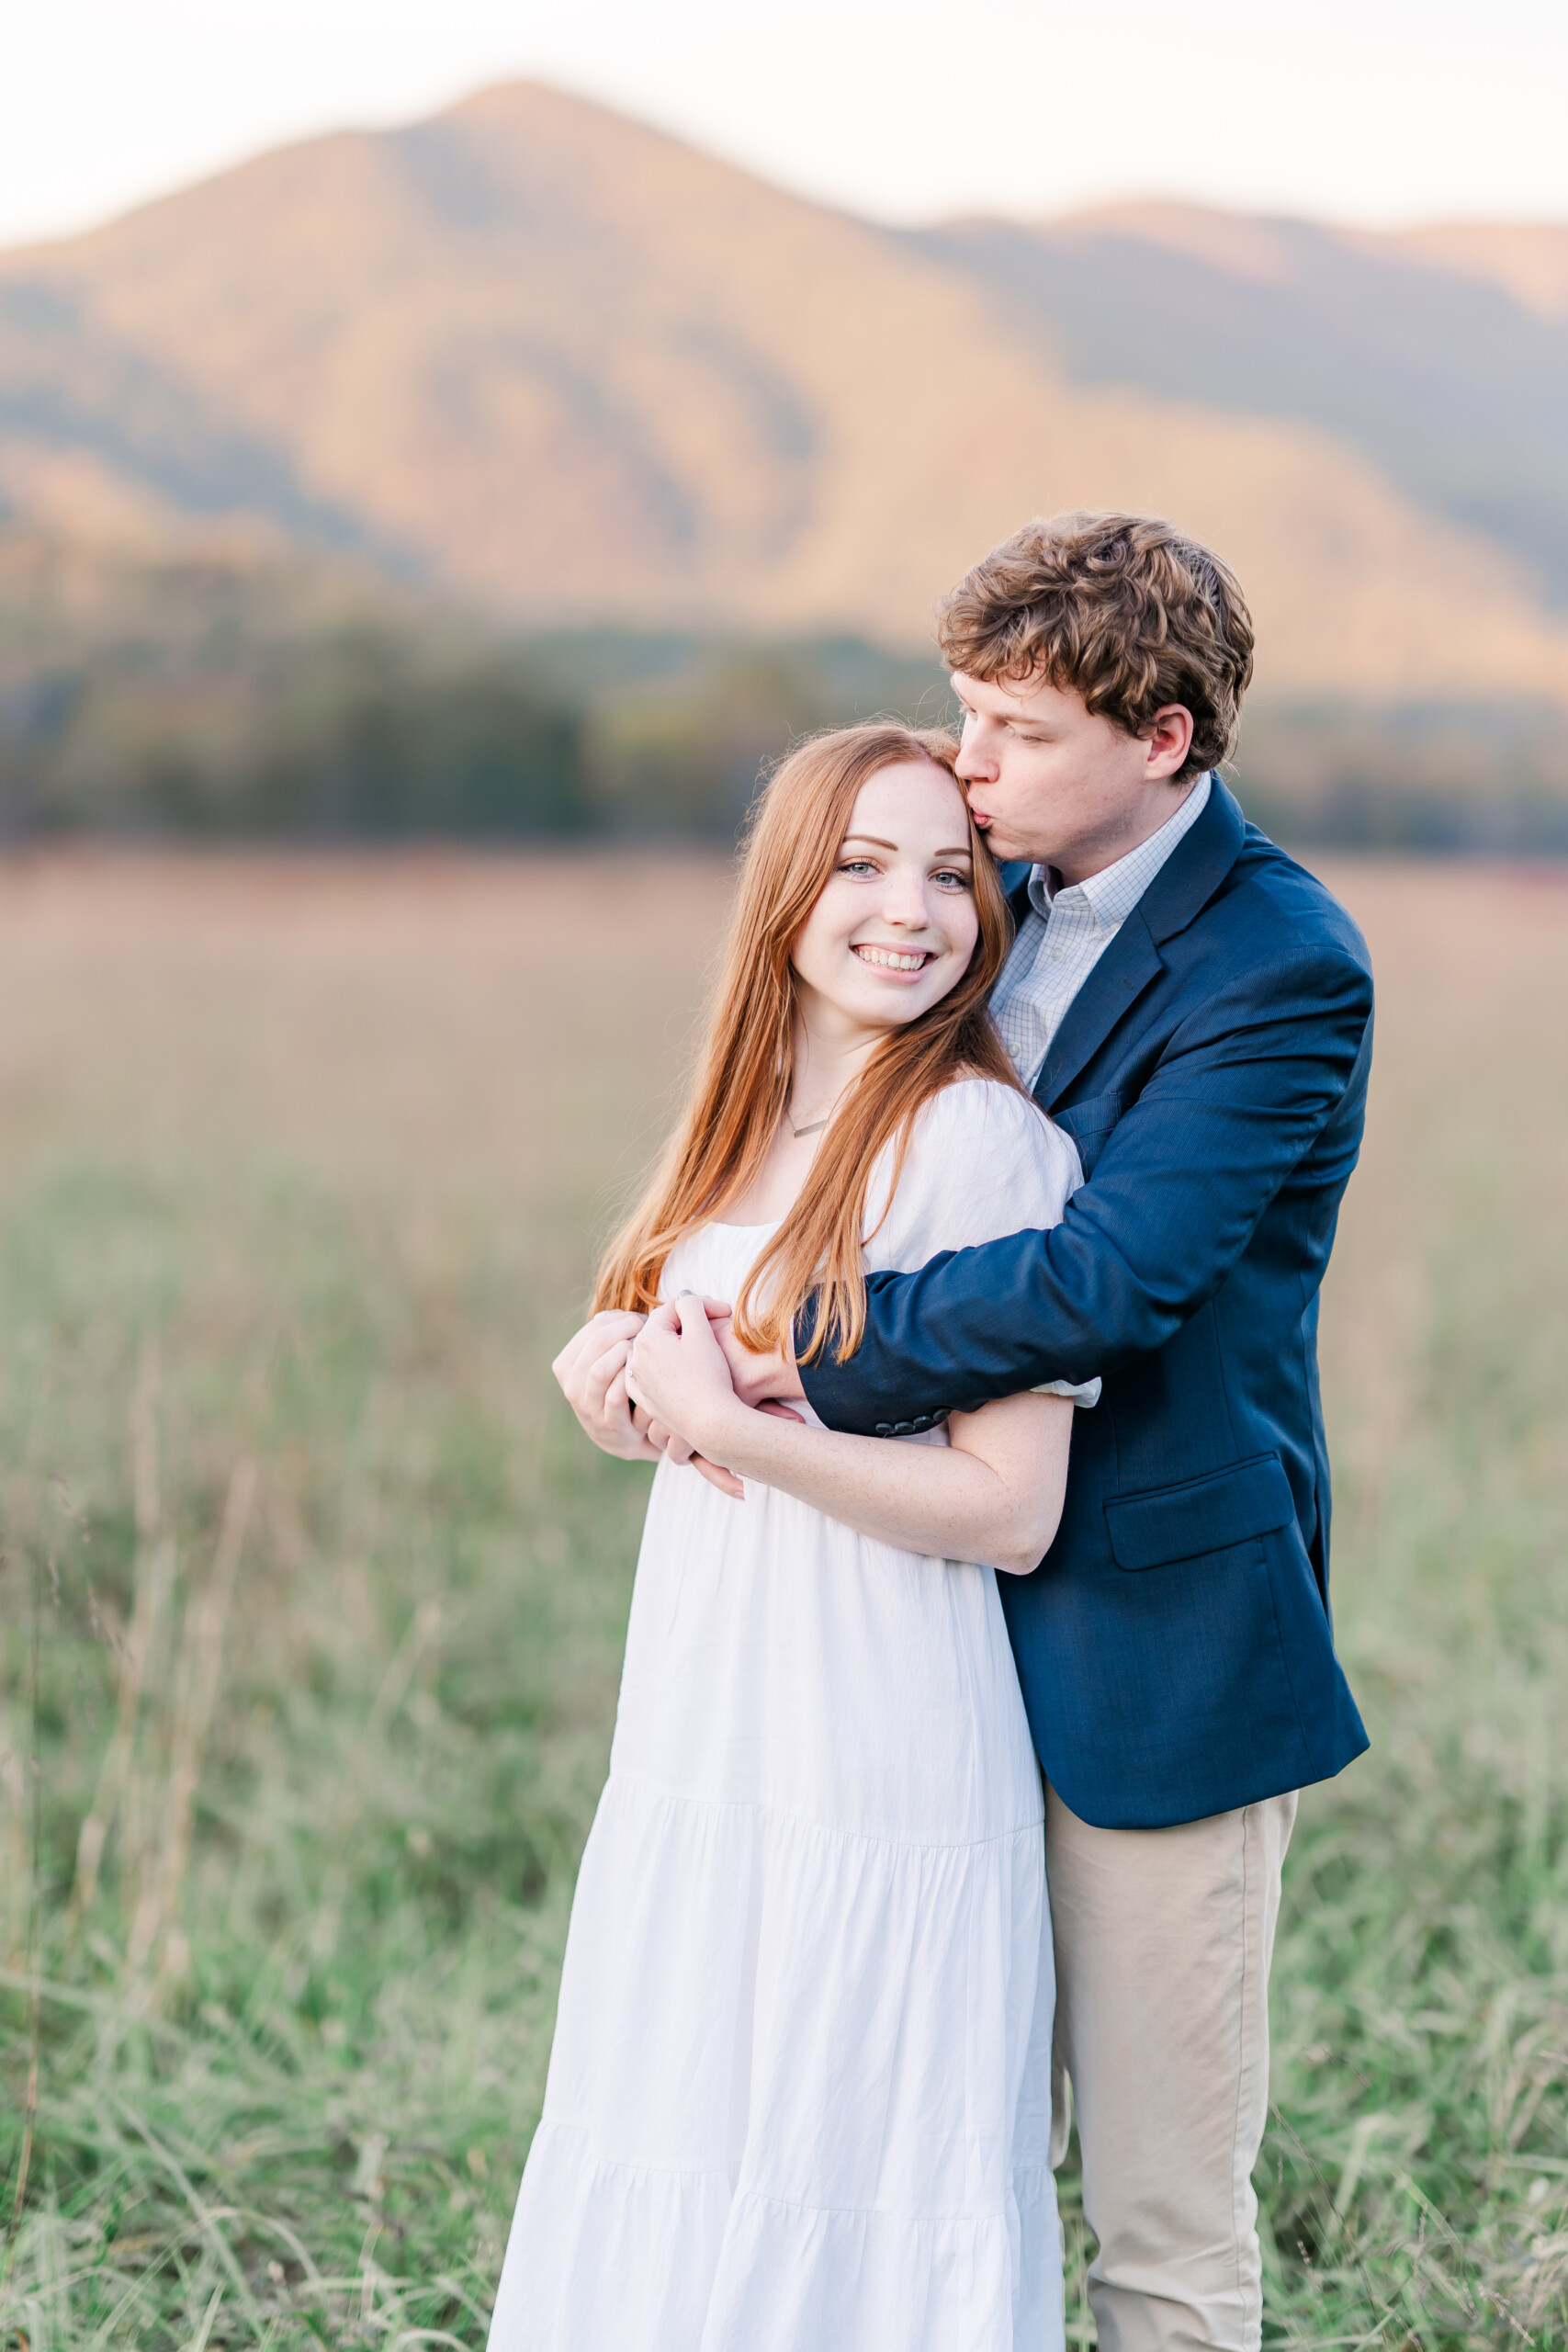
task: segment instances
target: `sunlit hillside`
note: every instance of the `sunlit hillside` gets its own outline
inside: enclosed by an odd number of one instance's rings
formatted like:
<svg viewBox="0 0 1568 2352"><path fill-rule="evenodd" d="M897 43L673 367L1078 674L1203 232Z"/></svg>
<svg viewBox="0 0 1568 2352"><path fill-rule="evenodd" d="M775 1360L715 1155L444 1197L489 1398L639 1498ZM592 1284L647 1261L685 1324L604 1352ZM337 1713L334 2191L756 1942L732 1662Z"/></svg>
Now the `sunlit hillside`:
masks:
<svg viewBox="0 0 1568 2352"><path fill-rule="evenodd" d="M536 85L498 87L407 130L323 137L262 158L85 237L9 255L0 266L0 481L18 512L153 533L220 519L341 550L527 621L851 629L909 645L924 640L932 597L981 548L1032 513L1084 502L1168 511L1217 543L1243 571L1263 628L1267 690L1400 697L1568 692L1568 622L1551 611L1515 522L1509 468L1554 495L1535 444L1495 435L1512 372L1471 419L1469 494L1409 458L1398 431L1351 413L1343 337L1290 400L1271 378L1271 315L1236 306L1281 297L1280 277L1100 232L1047 240L1054 275L999 269L972 236L909 239L807 203L640 125ZM1506 313L1515 340L1558 349L1562 329L1468 274L1392 251L1361 265L1411 347L1365 397L1398 404L1412 370L1437 413L1460 399L1443 386L1477 371L1472 335L1456 361L1442 320ZM1221 367L1216 288L1259 345L1249 371ZM1311 345L1324 301L1284 281ZM1238 223L1235 235L1293 250L1286 232ZM1124 360L1129 334L1155 353L1139 368Z"/></svg>
<svg viewBox="0 0 1568 2352"><path fill-rule="evenodd" d="M1185 205L1128 204L1040 225L980 220L929 233L920 248L991 284L1015 322L1032 318L1043 345L1079 387L1132 386L1160 400L1200 401L1207 409L1318 427L1358 454L1413 503L1507 551L1561 610L1568 588L1568 226L1468 225L1381 235L1287 219L1248 218Z"/></svg>

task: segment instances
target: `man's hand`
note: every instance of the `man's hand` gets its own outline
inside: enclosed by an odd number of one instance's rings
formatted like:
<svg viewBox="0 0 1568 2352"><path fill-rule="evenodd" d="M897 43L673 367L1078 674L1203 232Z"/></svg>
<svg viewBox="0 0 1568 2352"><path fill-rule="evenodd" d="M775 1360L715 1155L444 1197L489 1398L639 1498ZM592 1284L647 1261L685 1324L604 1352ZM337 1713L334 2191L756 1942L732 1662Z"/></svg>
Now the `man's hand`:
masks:
<svg viewBox="0 0 1568 2352"><path fill-rule="evenodd" d="M568 1341L550 1367L585 1432L600 1449L618 1459L657 1461L667 1455L673 1463L688 1464L726 1496L739 1499L744 1487L728 1470L698 1455L687 1441L638 1407L634 1411L626 1391L626 1368L632 1342L648 1318L633 1311L608 1310L596 1315ZM727 1302L705 1298L702 1303L709 1317L728 1331L730 1309Z"/></svg>
<svg viewBox="0 0 1568 2352"><path fill-rule="evenodd" d="M748 1350L735 1336L731 1319L714 1322L714 1332L728 1363L735 1394L746 1404L754 1407L794 1399L804 1400L804 1388L795 1362L792 1329L781 1347L762 1355ZM786 1417L800 1419L799 1414L790 1413Z"/></svg>

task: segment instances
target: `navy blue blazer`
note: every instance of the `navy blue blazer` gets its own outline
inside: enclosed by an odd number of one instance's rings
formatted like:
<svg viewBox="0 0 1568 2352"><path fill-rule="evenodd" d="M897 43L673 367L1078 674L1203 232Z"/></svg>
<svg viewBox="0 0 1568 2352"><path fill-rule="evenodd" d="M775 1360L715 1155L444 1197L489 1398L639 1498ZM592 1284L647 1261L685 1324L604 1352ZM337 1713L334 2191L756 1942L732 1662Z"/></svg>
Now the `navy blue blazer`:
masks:
<svg viewBox="0 0 1568 2352"><path fill-rule="evenodd" d="M1344 1190L1359 1151L1371 1043L1372 978L1364 939L1330 893L1252 826L1215 775L1209 802L1094 967L1056 1031L1035 1097L1077 1142L1088 1180L1058 1226L938 1256L918 1273L870 1275L867 1336L852 1360L803 1370L809 1402L831 1428L887 1436L1049 1380L1105 1377L1100 1404L1076 1415L1064 1516L1049 1554L1031 1576L998 1579L1029 1717L1045 1773L1074 1813L1101 1827L1153 1827L1202 1817L1337 1774L1368 1742L1334 1651L1328 1601L1330 1488L1315 1358L1319 1295Z"/></svg>

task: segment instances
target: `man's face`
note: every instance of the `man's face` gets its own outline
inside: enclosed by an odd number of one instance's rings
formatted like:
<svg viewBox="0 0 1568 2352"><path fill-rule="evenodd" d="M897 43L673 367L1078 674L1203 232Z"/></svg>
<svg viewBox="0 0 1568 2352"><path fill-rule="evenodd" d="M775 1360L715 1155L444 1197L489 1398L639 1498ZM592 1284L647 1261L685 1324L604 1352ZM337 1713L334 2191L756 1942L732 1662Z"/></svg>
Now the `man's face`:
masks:
<svg viewBox="0 0 1568 2352"><path fill-rule="evenodd" d="M1108 718L1089 713L1080 694L1035 680L1020 684L986 682L954 672L951 682L964 710L962 748L956 763L976 823L998 860L1023 859L1056 868L1065 883L1083 880L1139 844L1172 815L1188 790L1170 782L1185 761L1191 736L1191 716L1179 705L1160 711L1148 736L1131 737Z"/></svg>

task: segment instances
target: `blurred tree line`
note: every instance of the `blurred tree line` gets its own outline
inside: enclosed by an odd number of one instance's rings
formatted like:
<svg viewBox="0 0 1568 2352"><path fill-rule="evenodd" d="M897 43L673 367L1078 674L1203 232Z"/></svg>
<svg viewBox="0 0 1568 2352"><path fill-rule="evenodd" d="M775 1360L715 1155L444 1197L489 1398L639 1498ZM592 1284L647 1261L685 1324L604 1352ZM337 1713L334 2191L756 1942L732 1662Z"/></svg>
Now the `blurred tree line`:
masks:
<svg viewBox="0 0 1568 2352"><path fill-rule="evenodd" d="M1568 711L1547 699L1520 697L1511 701L1389 704L1256 701L1246 708L1236 764L1238 792L1249 817L1286 843L1364 850L1553 857L1568 855Z"/></svg>
<svg viewBox="0 0 1568 2352"><path fill-rule="evenodd" d="M731 839L765 767L803 733L886 711L925 726L951 723L954 705L936 659L904 659L847 635L754 643L696 634L590 630L524 635L363 578L251 560L112 560L0 527L0 838L62 831L333 841L444 836L493 841L608 836ZM1568 726L1553 704L1383 706L1327 702L1249 706L1235 780L1248 813L1288 842L1360 847L1568 854Z"/></svg>
<svg viewBox="0 0 1568 2352"><path fill-rule="evenodd" d="M214 560L113 565L0 533L0 832L13 839L64 830L224 837L385 840L435 835L502 840L615 834L732 837L764 766L804 732L889 708L932 725L950 715L952 700L936 661L905 661L849 637L752 645L693 635L606 631L523 635L366 583Z"/></svg>

